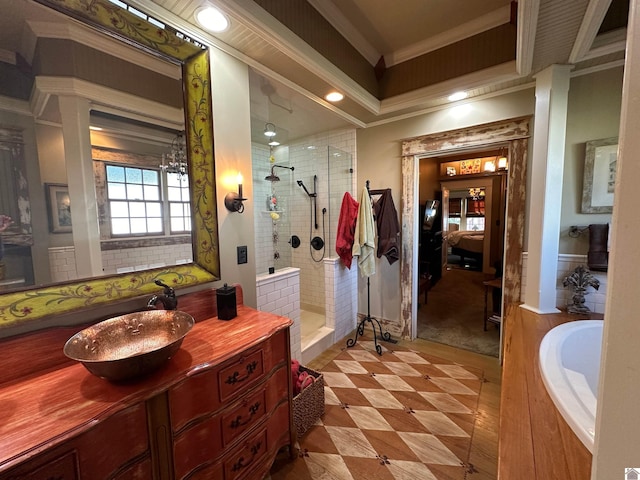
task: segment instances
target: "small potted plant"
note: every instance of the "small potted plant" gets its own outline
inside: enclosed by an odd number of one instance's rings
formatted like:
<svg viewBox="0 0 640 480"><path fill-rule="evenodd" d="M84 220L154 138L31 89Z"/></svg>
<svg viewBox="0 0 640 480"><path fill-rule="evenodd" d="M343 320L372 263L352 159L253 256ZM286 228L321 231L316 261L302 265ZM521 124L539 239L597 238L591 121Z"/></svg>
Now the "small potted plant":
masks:
<svg viewBox="0 0 640 480"><path fill-rule="evenodd" d="M590 310L585 304L585 295L588 293L586 288L591 287L598 291L600 285L599 280L595 278L587 267L581 265L576 268L572 274L563 279L563 287L571 286L574 292L572 298L573 303L568 305L568 312L582 314L591 312Z"/></svg>

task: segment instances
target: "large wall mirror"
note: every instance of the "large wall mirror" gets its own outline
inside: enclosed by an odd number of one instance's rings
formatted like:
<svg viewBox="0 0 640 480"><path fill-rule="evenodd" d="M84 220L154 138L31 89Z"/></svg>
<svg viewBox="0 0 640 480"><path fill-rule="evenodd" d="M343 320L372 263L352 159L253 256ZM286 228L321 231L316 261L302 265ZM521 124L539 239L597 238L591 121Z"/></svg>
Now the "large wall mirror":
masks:
<svg viewBox="0 0 640 480"><path fill-rule="evenodd" d="M109 0L15 0L5 7L0 18L0 152L0 215L7 215L14 221L0 233L0 330L58 314L156 292L158 279L179 289L220 279L209 56L207 49L168 26Z"/></svg>

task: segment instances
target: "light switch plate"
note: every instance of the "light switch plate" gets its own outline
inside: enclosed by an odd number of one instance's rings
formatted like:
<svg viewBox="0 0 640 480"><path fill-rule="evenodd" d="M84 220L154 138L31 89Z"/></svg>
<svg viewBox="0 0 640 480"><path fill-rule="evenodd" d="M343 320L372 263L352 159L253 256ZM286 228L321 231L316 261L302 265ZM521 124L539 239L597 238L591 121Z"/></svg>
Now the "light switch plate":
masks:
<svg viewBox="0 0 640 480"><path fill-rule="evenodd" d="M247 246L237 246L237 264L246 264L248 260L247 257L248 255L247 250Z"/></svg>

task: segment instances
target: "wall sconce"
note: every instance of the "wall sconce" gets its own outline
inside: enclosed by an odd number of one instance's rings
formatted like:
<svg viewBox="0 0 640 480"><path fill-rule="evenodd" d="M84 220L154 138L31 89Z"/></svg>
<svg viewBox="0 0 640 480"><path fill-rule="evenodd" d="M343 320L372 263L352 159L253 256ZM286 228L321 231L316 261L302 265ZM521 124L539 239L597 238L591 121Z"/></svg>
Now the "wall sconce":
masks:
<svg viewBox="0 0 640 480"><path fill-rule="evenodd" d="M238 172L238 192L230 192L226 195L224 200L225 206L230 212L235 212L242 213L244 210L244 206L243 202L248 199L243 197L242 182L242 175Z"/></svg>
<svg viewBox="0 0 640 480"><path fill-rule="evenodd" d="M505 157L504 149L501 149L500 154L497 160L497 164L498 170L507 170L508 166L508 160L506 156Z"/></svg>

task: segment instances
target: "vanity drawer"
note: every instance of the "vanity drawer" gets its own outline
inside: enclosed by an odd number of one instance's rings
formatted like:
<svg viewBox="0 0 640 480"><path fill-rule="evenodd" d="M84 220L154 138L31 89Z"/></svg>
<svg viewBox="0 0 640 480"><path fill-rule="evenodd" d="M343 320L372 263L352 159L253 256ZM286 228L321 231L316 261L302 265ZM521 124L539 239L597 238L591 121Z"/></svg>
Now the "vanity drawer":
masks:
<svg viewBox="0 0 640 480"><path fill-rule="evenodd" d="M288 380L289 370L281 367L264 383L249 393L246 397L235 402L218 414L212 415L189 426L174 437L174 466L176 478L182 478L204 465L221 456L226 448L230 448L242 441L242 437L261 425L271 422L274 412L279 412L283 406L287 407L287 402L283 403L288 396ZM283 428L288 428L288 423L286 419L277 421L282 422Z"/></svg>
<svg viewBox="0 0 640 480"><path fill-rule="evenodd" d="M288 423L289 415L289 403L283 403L278 406L269 419L257 432L253 433L237 447L230 452L223 460L224 472L224 480L237 480L249 478L261 480L268 471L277 452L283 443L283 437L288 437L289 427Z"/></svg>
<svg viewBox="0 0 640 480"><path fill-rule="evenodd" d="M223 404L219 401L218 384L218 374L217 370L208 370L188 378L187 379L168 391L171 425L173 431L177 432L184 428L186 424L211 412L219 410Z"/></svg>
<svg viewBox="0 0 640 480"><path fill-rule="evenodd" d="M285 332L277 332L272 338L253 347L240 355L233 357L219 367L205 370L188 378L169 390L169 398L171 425L174 432L178 432L194 421L221 409L240 397L252 387L265 378L279 363L288 366L287 336Z"/></svg>
<svg viewBox="0 0 640 480"><path fill-rule="evenodd" d="M6 474L0 474L0 480L42 480L58 479L63 480L114 478L127 478L121 476L124 470L129 468L128 462L142 461L149 456L149 445L147 433L147 421L145 403L139 403L123 410L100 422L85 432L68 440L62 445L56 447L18 466ZM149 470L142 465L137 467L136 471L143 470L148 475ZM128 479L145 477L129 476Z"/></svg>
<svg viewBox="0 0 640 480"><path fill-rule="evenodd" d="M13 470L9 474L0 475L0 480L48 480L52 479L69 480L79 480L78 463L77 455L75 451L71 451L51 460L37 459L27 463Z"/></svg>
<svg viewBox="0 0 640 480"><path fill-rule="evenodd" d="M243 434L261 421L266 416L270 415L276 408L280 402L288 396L288 378L290 371L283 367L277 370L262 387L252 394L243 399L240 404L234 407L229 411L222 414L222 430L223 446L228 446Z"/></svg>
<svg viewBox="0 0 640 480"><path fill-rule="evenodd" d="M223 463L224 476L224 480L236 480L244 476L258 465L267 452L267 429L262 429L248 439L238 449L228 456Z"/></svg>
<svg viewBox="0 0 640 480"><path fill-rule="evenodd" d="M261 389L256 393L242 400L241 404L222 416L222 433L223 443L225 446L229 444L263 419L266 415L267 411L266 398L267 394L265 389Z"/></svg>
<svg viewBox="0 0 640 480"><path fill-rule="evenodd" d="M263 348L239 357L231 364L221 369L218 376L218 383L220 395L220 400L224 402L237 397L242 391L246 391L249 387L261 379L269 365L265 365L265 353Z"/></svg>

